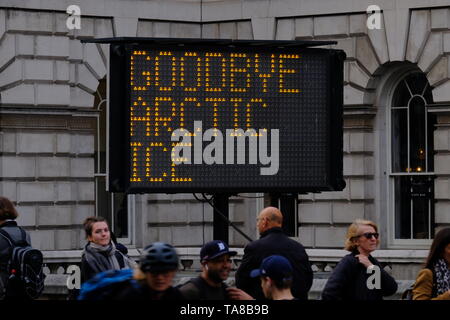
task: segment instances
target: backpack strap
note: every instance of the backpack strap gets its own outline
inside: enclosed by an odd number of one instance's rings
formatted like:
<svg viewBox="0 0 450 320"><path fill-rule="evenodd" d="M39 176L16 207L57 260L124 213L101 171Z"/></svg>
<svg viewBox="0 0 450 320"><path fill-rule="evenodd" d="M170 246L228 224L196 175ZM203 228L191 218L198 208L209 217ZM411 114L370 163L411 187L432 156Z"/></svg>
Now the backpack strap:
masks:
<svg viewBox="0 0 450 320"><path fill-rule="evenodd" d="M115 256L117 259L120 269L124 269L125 267L125 257L122 252L121 253L118 249L115 254Z"/></svg>
<svg viewBox="0 0 450 320"><path fill-rule="evenodd" d="M13 240L8 232L1 228L0 229L0 235L7 240L11 247L15 246L15 241Z"/></svg>
<svg viewBox="0 0 450 320"><path fill-rule="evenodd" d="M11 247L20 246L28 246L32 245L27 241L27 235L24 229L20 227L16 227L19 229L21 236L20 240L16 241L13 238L10 233L5 230L4 228L0 228L0 235L1 235L6 239L7 239L10 244Z"/></svg>
<svg viewBox="0 0 450 320"><path fill-rule="evenodd" d="M15 243L13 239L11 237L9 233L2 228L0 228L0 236L5 239L9 243L9 247L7 252L7 260L6 258L5 263L0 265L0 272L5 273L9 276L10 270L11 261L13 249L15 247ZM5 285L5 290L6 289L5 282L4 287Z"/></svg>
<svg viewBox="0 0 450 320"><path fill-rule="evenodd" d="M22 242L26 245L27 245L31 246L30 242L29 244L27 240L27 235L24 229L20 227L18 227L21 233L22 238L21 239Z"/></svg>

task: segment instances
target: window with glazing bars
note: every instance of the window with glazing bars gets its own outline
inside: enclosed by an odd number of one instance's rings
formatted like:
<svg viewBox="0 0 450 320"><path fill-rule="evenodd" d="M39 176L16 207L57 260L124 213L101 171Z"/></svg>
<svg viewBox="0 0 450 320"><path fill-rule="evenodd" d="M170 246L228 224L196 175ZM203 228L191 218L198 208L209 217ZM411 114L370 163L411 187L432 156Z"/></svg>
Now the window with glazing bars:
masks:
<svg viewBox="0 0 450 320"><path fill-rule="evenodd" d="M434 202L433 133L436 121L436 116L428 111L428 107L432 102L431 89L424 74L420 73L412 73L399 82L394 92L391 110L391 153L392 157L391 168L391 177L393 181L395 217L394 221L395 239L433 239Z"/></svg>

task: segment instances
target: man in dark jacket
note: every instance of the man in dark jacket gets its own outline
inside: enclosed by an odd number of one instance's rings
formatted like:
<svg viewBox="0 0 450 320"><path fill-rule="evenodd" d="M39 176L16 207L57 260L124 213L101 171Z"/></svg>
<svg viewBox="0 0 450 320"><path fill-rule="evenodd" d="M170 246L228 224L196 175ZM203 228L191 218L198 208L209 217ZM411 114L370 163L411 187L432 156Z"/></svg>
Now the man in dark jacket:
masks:
<svg viewBox="0 0 450 320"><path fill-rule="evenodd" d="M216 240L205 243L200 252L200 258L202 269L201 274L197 277L190 280L179 288L185 300L230 300L226 291L227 285L223 282L227 280L231 271L232 264L231 257L238 253L235 251L230 251L228 245L224 242L220 240Z"/></svg>
<svg viewBox="0 0 450 320"><path fill-rule="evenodd" d="M288 259L294 269L293 276L292 293L295 298L307 300L308 292L312 286L313 274L308 256L302 244L289 238L282 230L282 223L283 217L281 211L274 207L267 207L261 211L257 219L257 225L260 235L260 239L252 242L245 247L243 259L235 275L236 281L236 286L249 294L256 299L265 299L258 278L251 278L250 273L253 269L257 269L261 264L263 259L271 255L282 255Z"/></svg>

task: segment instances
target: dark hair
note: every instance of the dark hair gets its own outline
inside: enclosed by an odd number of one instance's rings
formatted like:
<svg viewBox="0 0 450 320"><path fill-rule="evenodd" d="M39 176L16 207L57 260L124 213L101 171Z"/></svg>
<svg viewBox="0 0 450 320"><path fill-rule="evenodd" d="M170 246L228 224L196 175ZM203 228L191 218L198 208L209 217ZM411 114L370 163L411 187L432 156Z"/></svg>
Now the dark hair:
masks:
<svg viewBox="0 0 450 320"><path fill-rule="evenodd" d="M109 227L108 223L106 219L102 217L96 217L93 216L86 218L83 223L84 228L86 235L86 239L88 236L92 236L92 231L94 223L101 222L105 222L108 226Z"/></svg>
<svg viewBox="0 0 450 320"><path fill-rule="evenodd" d="M426 260L425 267L425 268L432 269L434 268L434 265L437 261L438 260L443 257L444 250L446 246L450 243L450 228L443 228L445 229L442 229L435 235L434 239L430 248L429 254Z"/></svg>
<svg viewBox="0 0 450 320"><path fill-rule="evenodd" d="M8 198L2 197L0 195L0 221L6 220L8 219L15 220L18 216L18 214L12 203Z"/></svg>
<svg viewBox="0 0 450 320"><path fill-rule="evenodd" d="M275 279L269 277L272 281L277 289L279 290L291 288L293 280L291 279L293 278Z"/></svg>

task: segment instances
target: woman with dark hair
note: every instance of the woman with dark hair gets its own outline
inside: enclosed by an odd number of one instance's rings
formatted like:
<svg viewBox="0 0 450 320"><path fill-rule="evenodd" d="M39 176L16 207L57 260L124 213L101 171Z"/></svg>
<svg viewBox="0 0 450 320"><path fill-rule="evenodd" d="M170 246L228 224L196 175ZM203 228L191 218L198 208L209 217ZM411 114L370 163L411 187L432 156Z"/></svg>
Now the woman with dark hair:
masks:
<svg viewBox="0 0 450 320"><path fill-rule="evenodd" d="M99 217L87 217L83 224L88 242L86 245L82 255L81 270L81 281L84 282L101 272L108 270L117 270L134 268L137 264L125 254L116 248L116 244L111 240L111 233L106 219Z"/></svg>
<svg viewBox="0 0 450 320"><path fill-rule="evenodd" d="M450 228L444 228L437 233L431 246L429 254L426 261L425 266L418 274L413 289L413 300L450 300Z"/></svg>
<svg viewBox="0 0 450 320"><path fill-rule="evenodd" d="M21 286L15 282L8 281L10 275L7 269L7 264L11 257L11 239L15 242L23 241L31 246L31 240L29 234L23 229L17 225L16 219L18 214L12 202L8 199L4 197L0 197L0 300L4 298L7 299L26 299L27 295L24 291L23 286Z"/></svg>

